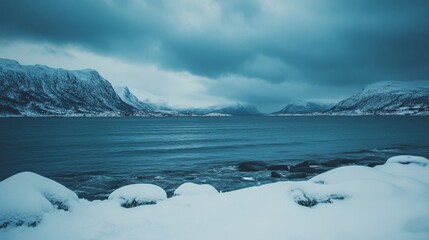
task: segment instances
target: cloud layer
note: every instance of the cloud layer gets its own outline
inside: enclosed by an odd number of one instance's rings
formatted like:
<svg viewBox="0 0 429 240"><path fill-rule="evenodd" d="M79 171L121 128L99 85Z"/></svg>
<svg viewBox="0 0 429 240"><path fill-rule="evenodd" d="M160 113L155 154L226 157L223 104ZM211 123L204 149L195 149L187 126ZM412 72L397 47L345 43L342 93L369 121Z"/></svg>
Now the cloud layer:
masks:
<svg viewBox="0 0 429 240"><path fill-rule="evenodd" d="M322 0L318 1L302 0L244 0L240 1L188 0L144 0L106 0L102 1L84 0L61 0L51 1L15 0L0 2L0 39L4 41L23 41L48 44L58 47L73 45L102 56L114 57L135 64L152 64L166 71L184 71L196 76L209 79L206 92L237 100L253 102L285 101L281 93L274 88L284 89L293 86L299 88L307 86L309 91L302 91L301 98L308 98L322 89L328 90L319 98L336 98L334 89L341 87L347 90L356 89L374 81L428 79L429 71L429 22L426 17L429 10L429 1L423 0L406 1L396 0ZM254 95L255 89L237 87L222 91L223 86L236 86L240 83L253 85L268 92Z"/></svg>

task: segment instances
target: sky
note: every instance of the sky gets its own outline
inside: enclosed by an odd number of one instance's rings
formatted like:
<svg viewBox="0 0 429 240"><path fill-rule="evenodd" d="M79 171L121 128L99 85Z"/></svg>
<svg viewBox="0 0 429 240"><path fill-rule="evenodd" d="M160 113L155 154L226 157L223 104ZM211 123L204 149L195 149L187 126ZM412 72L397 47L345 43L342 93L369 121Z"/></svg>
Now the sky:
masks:
<svg viewBox="0 0 429 240"><path fill-rule="evenodd" d="M195 107L222 104L241 103L254 105L264 112L278 111L291 100L319 101L329 103L341 100L357 92L367 85L379 81L408 81L429 79L429 1L425 0L316 0L135 0L0 0L0 57L18 60L22 64L40 64L68 69L94 68L115 86L128 86L140 99L166 103L179 107Z"/></svg>

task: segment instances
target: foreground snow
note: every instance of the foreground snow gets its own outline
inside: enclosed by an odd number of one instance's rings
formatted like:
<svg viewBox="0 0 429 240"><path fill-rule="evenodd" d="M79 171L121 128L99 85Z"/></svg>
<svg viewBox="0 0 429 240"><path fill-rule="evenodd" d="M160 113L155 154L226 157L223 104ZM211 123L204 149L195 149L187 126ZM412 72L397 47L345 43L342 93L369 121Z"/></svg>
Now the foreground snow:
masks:
<svg viewBox="0 0 429 240"><path fill-rule="evenodd" d="M0 239L183 239L306 239L429 239L429 160L421 157L399 156L390 159L383 165L372 168L359 166L341 167L319 175L307 181L297 182L282 182L225 193L219 193L208 185L185 184L178 189L174 197L165 199L163 190L151 185L133 185L115 191L108 200L91 202L77 198L73 192L50 180L32 173L22 173L0 182ZM154 204L125 208L118 204L117 199L142 199L155 202ZM40 216L34 224L32 219L27 219L29 213Z"/></svg>

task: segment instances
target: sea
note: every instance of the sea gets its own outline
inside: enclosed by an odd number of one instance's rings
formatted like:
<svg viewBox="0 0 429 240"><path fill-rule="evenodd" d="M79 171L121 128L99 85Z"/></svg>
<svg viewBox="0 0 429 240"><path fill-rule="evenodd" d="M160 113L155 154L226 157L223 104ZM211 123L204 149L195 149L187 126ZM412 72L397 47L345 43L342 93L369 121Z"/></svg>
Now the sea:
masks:
<svg viewBox="0 0 429 240"><path fill-rule="evenodd" d="M74 191L81 197L89 200L106 199L111 192L124 185L139 183L147 183L159 185L171 196L176 188L186 182L212 185L218 190L223 192L280 181L289 181L290 172L283 169L277 169L274 177L270 166L291 166L306 162L317 167L324 163L335 163L340 166L329 164L315 172L293 177L295 181L305 180L330 168L351 164L371 166L384 163L389 157L403 154L429 157L429 117L421 116L255 116L229 117L72 117L0 118L0 181L23 171L30 171L52 179ZM254 163L263 169L243 169L240 165Z"/></svg>

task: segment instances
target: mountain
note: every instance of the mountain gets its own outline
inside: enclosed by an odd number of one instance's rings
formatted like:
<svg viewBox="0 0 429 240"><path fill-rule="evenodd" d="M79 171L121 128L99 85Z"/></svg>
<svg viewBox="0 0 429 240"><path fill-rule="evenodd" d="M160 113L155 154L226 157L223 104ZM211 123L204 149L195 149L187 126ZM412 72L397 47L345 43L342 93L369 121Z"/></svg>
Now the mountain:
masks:
<svg viewBox="0 0 429 240"><path fill-rule="evenodd" d="M114 89L108 81L99 75L97 71L89 69L81 70L72 70L56 69L41 65L20 65L17 61L0 58L0 116L180 116L197 115L214 116L237 115L256 115L261 113L254 107L239 104L228 106L220 106L205 108L183 109L175 109L163 104L156 104L146 101L141 101L126 87L118 87Z"/></svg>
<svg viewBox="0 0 429 240"><path fill-rule="evenodd" d="M185 109L179 110L177 111L181 114L188 115L196 115L217 116L243 116L256 115L260 115L263 113L260 113L256 107L249 105L243 105L239 103L233 105L215 106L204 108L199 108Z"/></svg>
<svg viewBox="0 0 429 240"><path fill-rule="evenodd" d="M135 96L129 89L128 87L114 87L115 91L124 102L132 106L137 109L142 110L146 112L153 112L153 114L162 114L170 116L219 116L258 115L262 114L253 106L247 105L243 105L238 103L234 105L230 105L214 106L203 108L185 108L183 109L171 107L164 104L157 104L147 101L142 101Z"/></svg>
<svg viewBox="0 0 429 240"><path fill-rule="evenodd" d="M338 115L429 115L429 81L423 81L401 82L389 81L387 82L380 82L368 86L360 92L353 96L340 102L331 109L327 114Z"/></svg>
<svg viewBox="0 0 429 240"><path fill-rule="evenodd" d="M115 91L122 100L123 101L134 108L135 110L133 115L136 116L178 116L180 115L177 110L175 110L164 104L157 104L147 101L142 101L135 96L129 89L128 87L114 87Z"/></svg>
<svg viewBox="0 0 429 240"><path fill-rule="evenodd" d="M0 59L0 115L11 115L34 116L52 115L69 116L111 116L132 115L135 109L131 106L125 103L115 92L112 86L107 80L100 76L98 72L90 69L69 71L69 70L51 68L41 65L24 66L13 60L4 59Z"/></svg>
<svg viewBox="0 0 429 240"><path fill-rule="evenodd" d="M288 104L282 109L279 111L273 113L270 115L305 115L320 114L327 111L328 110L332 107L332 105L319 103L312 102L298 101L293 101Z"/></svg>
<svg viewBox="0 0 429 240"><path fill-rule="evenodd" d="M115 92L116 92L121 99L121 100L137 109L146 111L147 112L154 111L156 107L157 106L151 105L153 104L143 102L139 100L136 96L131 93L128 87L114 87Z"/></svg>

